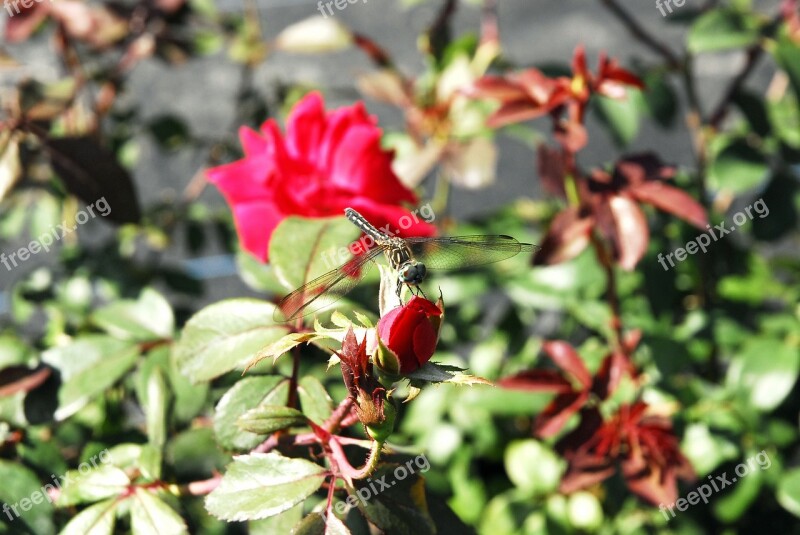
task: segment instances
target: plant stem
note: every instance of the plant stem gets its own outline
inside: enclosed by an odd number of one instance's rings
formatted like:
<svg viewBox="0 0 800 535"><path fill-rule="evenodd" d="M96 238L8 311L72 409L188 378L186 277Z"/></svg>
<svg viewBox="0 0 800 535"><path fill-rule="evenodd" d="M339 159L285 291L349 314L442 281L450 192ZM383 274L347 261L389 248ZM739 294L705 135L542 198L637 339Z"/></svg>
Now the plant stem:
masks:
<svg viewBox="0 0 800 535"><path fill-rule="evenodd" d="M671 69L678 69L681 63L677 56L663 43L659 41L653 36L615 0L600 0L620 21L636 39L662 57Z"/></svg>
<svg viewBox="0 0 800 535"><path fill-rule="evenodd" d="M347 459L341 444L336 437L331 437L329 444L333 460L335 461L341 476L351 484L353 479L364 479L373 473L377 467L380 459L383 442L373 441L368 458L363 467L357 469L352 466Z"/></svg>
<svg viewBox="0 0 800 535"><path fill-rule="evenodd" d="M606 247L600 238L595 233L591 233L591 241L597 257L604 271L606 277L607 293L607 297L611 313L611 318L610 323L613 336L612 345L614 351L621 351L627 355L623 341L623 335L621 315L621 308L618 293L616 277L613 262Z"/></svg>

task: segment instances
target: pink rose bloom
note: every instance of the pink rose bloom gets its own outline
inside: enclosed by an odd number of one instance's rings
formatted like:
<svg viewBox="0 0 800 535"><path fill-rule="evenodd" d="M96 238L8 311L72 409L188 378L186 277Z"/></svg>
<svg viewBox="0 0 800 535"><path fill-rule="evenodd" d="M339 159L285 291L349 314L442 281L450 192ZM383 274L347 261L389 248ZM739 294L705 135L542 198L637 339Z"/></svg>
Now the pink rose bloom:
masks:
<svg viewBox="0 0 800 535"><path fill-rule="evenodd" d="M352 207L379 228L388 224L391 231L403 236L428 236L434 234L436 228L420 218L411 216L405 205L418 202L414 193L403 185L391 169L393 153L381 148L381 131L361 102L326 113L322 96L315 91L299 101L288 116L285 137L274 120L266 120L258 133L247 127L240 128L240 137L245 155L243 159L207 170L207 178L218 187L232 208L237 230L244 249L263 261L267 261L270 236L279 223L288 216L319 217L342 216L346 207Z"/></svg>

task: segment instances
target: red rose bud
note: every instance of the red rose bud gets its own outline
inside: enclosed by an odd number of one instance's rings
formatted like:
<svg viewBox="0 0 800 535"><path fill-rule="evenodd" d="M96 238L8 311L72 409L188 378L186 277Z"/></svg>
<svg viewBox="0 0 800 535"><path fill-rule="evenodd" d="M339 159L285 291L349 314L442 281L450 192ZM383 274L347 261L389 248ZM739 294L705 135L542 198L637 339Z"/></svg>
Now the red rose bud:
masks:
<svg viewBox="0 0 800 535"><path fill-rule="evenodd" d="M404 305L395 308L381 318L377 326L379 342L378 350L376 354L376 365L383 371L390 374L406 374L414 371L426 363L435 352L444 311L441 297L436 304L423 298L415 296Z"/></svg>

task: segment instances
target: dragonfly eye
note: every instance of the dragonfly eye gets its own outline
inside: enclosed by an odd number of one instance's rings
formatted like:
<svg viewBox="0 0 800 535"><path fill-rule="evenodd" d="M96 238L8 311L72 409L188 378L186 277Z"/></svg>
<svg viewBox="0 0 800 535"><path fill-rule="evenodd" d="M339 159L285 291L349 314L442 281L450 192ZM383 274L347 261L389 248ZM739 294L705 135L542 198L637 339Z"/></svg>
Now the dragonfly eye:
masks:
<svg viewBox="0 0 800 535"><path fill-rule="evenodd" d="M409 264L409 263L401 267L399 271L400 277L405 284L417 285L423 281L427 272L425 265L420 263Z"/></svg>

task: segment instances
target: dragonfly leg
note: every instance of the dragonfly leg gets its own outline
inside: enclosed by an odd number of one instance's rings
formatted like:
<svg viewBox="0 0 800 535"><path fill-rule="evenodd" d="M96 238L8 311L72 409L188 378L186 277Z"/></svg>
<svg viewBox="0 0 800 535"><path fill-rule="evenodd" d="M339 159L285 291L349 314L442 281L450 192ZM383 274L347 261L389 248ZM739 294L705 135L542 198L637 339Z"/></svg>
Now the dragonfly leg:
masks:
<svg viewBox="0 0 800 535"><path fill-rule="evenodd" d="M427 299L426 295L424 293L421 288L422 287L417 286L417 294L418 296L421 294L423 298Z"/></svg>

